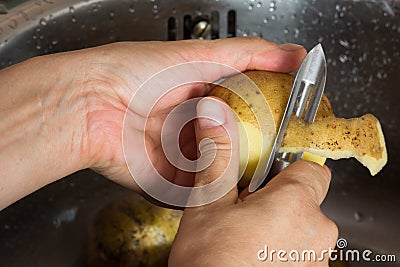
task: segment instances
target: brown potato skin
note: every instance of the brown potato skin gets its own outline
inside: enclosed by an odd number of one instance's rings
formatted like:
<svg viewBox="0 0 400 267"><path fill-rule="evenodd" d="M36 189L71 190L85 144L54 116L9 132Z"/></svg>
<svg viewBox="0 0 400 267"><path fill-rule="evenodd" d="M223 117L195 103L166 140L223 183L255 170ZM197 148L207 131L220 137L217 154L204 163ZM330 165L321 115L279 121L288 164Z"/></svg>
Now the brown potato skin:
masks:
<svg viewBox="0 0 400 267"><path fill-rule="evenodd" d="M306 152L325 158L337 159L354 157L370 170L371 175L375 175L387 164L387 151L382 128L378 119L371 114L366 114L358 118L344 119L335 117L330 103L327 97L323 94L314 123L310 124L292 117L279 152L295 153ZM223 99L233 110L241 121L247 123L247 129L256 129L261 132L260 125L269 128L263 134L267 140L275 138L276 130L279 129L295 78L289 74L264 71L248 71L231 77L212 90L209 94ZM247 164L242 185L246 185L253 174L257 163L253 152L251 162ZM255 151L259 149L254 145L249 151ZM264 123L258 125L260 118L264 118ZM267 107L262 107L265 103L267 103Z"/></svg>
<svg viewBox="0 0 400 267"><path fill-rule="evenodd" d="M256 84L268 103L272 112L276 126L278 129L282 119L293 85L295 77L290 74L273 72L267 71L255 70L253 71L247 71L243 73L252 80ZM244 121L252 122L257 128L257 122L249 106L236 94L222 86L215 86L208 95L218 97L222 99L230 106L231 106L238 116ZM332 107L327 97L323 94L316 118L317 119L330 117L334 117ZM247 85L241 81L243 81L243 75L237 75L226 80L228 87L240 88Z"/></svg>
<svg viewBox="0 0 400 267"><path fill-rule="evenodd" d="M86 266L91 267L105 267L112 266L123 267L127 266L132 267L146 266L151 267L160 267L167 266L169 253L178 228L182 212L159 207L151 204L137 194L134 194L118 200L103 208L97 215L88 239L86 258Z"/></svg>

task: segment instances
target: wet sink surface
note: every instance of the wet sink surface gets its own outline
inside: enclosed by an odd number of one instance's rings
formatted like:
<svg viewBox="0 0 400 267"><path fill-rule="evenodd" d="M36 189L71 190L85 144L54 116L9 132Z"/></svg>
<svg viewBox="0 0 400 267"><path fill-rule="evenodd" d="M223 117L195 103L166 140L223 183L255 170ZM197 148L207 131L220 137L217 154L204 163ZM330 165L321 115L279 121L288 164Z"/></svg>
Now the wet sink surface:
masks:
<svg viewBox="0 0 400 267"><path fill-rule="evenodd" d="M342 117L353 117L368 113L374 113L381 121L388 148L389 162L382 172L375 177L370 177L368 171L354 160L329 161L333 176L332 186L322 209L338 224L341 236L347 240L350 246L386 254L395 254L400 261L400 233L398 225L400 218L400 199L399 195L400 151L399 131L400 115L399 65L400 53L400 1L330 1L282 1L173 1L112 1L58 1L28 1L16 7L9 6L9 10L0 15L0 69L7 66L37 55L77 49L122 40L154 40L181 39L189 35L183 24L185 15L190 15L193 20L200 18L215 18L216 11L220 20L214 27L213 37L256 35L279 43L288 42L300 43L309 49L319 42L325 47L328 63L328 78L326 92L332 103L336 115ZM106 180L90 171L82 171L47 187L16 203L0 213L0 257L5 266L79 266L84 245L85 233L93 215L102 205L119 196L129 194L127 190ZM172 18L177 28L172 32L168 22ZM358 262L351 266L368 266L372 263ZM236 23L232 19L232 14L236 14ZM381 266L391 266L395 264L386 263Z"/></svg>

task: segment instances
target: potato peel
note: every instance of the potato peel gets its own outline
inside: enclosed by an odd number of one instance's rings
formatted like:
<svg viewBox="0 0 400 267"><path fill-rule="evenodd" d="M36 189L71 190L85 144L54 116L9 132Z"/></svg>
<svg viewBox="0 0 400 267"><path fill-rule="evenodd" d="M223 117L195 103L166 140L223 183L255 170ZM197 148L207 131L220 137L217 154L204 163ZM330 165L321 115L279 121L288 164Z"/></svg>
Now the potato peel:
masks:
<svg viewBox="0 0 400 267"><path fill-rule="evenodd" d="M334 160L353 157L369 169L371 175L376 175L387 162L387 152L384 137L381 126L377 118L369 113L359 118L345 119L335 117L328 99L324 94L314 123L309 124L293 116L289 125L280 151L297 153L304 151L320 156L330 158ZM248 71L243 73L248 77L258 86L269 106L275 125L270 125L271 131L275 131L279 127L294 80L293 75L264 71ZM241 91L246 90L240 80L243 76L238 75L228 79L220 86L216 87L209 93L226 101L240 119L238 123L247 122L246 132L248 136L252 136L256 139L259 126L252 110L252 103L257 101L253 98L243 100L236 94L224 88L224 83L229 84L228 88L234 86L239 87ZM253 155L247 165L244 177L247 182L251 179L255 166L260 158L265 158L265 154L257 158L254 154L258 148L250 144L249 153ZM269 135L262 138L274 138ZM247 158L242 155L241 158Z"/></svg>
<svg viewBox="0 0 400 267"><path fill-rule="evenodd" d="M383 167L387 162L387 153L383 134L380 123L376 117L371 114L366 114L359 118L346 119L340 118L330 118L318 119L311 125L296 117L292 117L287 130L280 152L284 152L297 153L305 151L321 156L333 159L334 160L353 157L369 169L371 175L376 175Z"/></svg>

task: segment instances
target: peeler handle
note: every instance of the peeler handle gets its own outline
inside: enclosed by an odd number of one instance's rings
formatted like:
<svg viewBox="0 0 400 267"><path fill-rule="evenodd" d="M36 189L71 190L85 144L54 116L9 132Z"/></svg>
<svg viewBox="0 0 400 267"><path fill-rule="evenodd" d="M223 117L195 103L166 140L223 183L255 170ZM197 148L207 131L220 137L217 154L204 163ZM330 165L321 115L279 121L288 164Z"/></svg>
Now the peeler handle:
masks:
<svg viewBox="0 0 400 267"><path fill-rule="evenodd" d="M284 158L276 158L273 162L271 169L266 178L263 182L261 187L260 188L264 187L268 182L282 171L292 163L294 162ZM300 153L302 154L301 160L307 160L318 164L321 166L325 165L326 158L321 156L318 156L309 152Z"/></svg>
<svg viewBox="0 0 400 267"><path fill-rule="evenodd" d="M264 187L269 181L277 175L283 170L291 164L292 163L288 160L281 158L276 158L273 162L270 170L267 176L263 182L261 187L260 188Z"/></svg>

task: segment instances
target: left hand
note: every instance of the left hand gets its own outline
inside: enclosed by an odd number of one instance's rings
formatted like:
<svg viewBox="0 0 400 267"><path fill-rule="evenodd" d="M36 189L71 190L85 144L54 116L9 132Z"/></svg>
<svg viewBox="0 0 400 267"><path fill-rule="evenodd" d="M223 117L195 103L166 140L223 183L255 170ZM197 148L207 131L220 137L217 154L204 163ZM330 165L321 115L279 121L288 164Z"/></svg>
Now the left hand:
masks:
<svg viewBox="0 0 400 267"><path fill-rule="evenodd" d="M210 61L225 64L242 71L249 69L259 69L283 72L290 72L297 69L306 52L302 47L286 45L282 46L256 38L237 38L211 41L148 42L142 43L120 43L97 48L90 51L93 56L95 62L89 72L85 86L88 93L87 102L87 141L89 153L93 159L92 168L104 175L122 184L138 190L136 185L131 178L124 159L121 142L122 125L125 112L132 96L143 82L154 74L164 69L181 63L195 61ZM189 174L174 167L166 160L159 141L161 133L161 128L166 116L172 108L190 98L203 96L208 93L208 88L202 85L189 85L184 87L180 87L162 99L150 116L144 137L148 143L149 157L163 177L182 185L191 185L194 181L188 178ZM192 158L196 156L197 151L193 127L189 127L181 135L181 149L187 157ZM141 159L144 155L137 155L136 165L130 167L139 170L142 177L148 176L148 169L153 166L143 166ZM227 73L213 73L205 69L201 69L202 75L208 79L216 80L222 77ZM144 138L141 129L137 128L129 134L138 135L131 138ZM141 107L130 106L130 112L140 117L136 110Z"/></svg>
<svg viewBox="0 0 400 267"><path fill-rule="evenodd" d="M137 185L131 177L125 162L122 145L122 128L124 116L131 98L145 80L161 70L181 63L195 61L210 61L225 64L242 71L254 69L290 72L298 68L301 61L306 53L302 47L291 45L279 45L257 38L236 38L208 41L144 42L135 42L117 43L89 49L35 58L0 71L0 119L0 131L4 135L0 142L0 168L2 172L0 187L2 193L1 208L45 185L83 168L91 168L117 182L140 192ZM173 107L186 100L198 96L204 96L207 92L207 88L197 85L178 89L174 96L165 98L149 119L150 125L144 137L148 142L149 158L156 164L156 168L167 178L178 183L191 183L190 179L183 181L180 171L171 166L162 155L159 141L160 128L166 115ZM189 130L182 138L182 148L188 150L187 156L195 156L196 150L193 131ZM144 155L137 154L137 163L130 167L138 171L144 178L147 174L149 166L143 166L139 163ZM210 73L205 70L200 70L206 78L218 80L225 73ZM143 132L132 131L132 135L143 138ZM136 107L130 107L129 112L136 113Z"/></svg>

